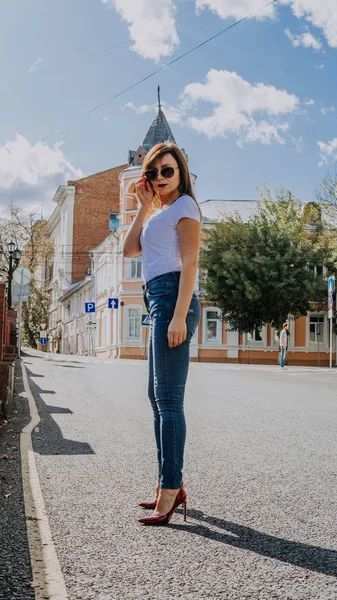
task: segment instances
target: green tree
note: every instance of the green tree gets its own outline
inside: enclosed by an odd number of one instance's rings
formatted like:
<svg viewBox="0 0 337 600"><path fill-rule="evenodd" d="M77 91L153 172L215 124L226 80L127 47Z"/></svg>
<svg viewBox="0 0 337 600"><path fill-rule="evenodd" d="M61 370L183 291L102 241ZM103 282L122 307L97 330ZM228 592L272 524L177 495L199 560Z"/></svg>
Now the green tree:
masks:
<svg viewBox="0 0 337 600"><path fill-rule="evenodd" d="M23 340L35 348L39 337L40 323L46 321L48 316L49 296L45 288L45 270L52 264L53 252L53 244L48 235L48 222L38 218L37 212L26 213L21 207L10 204L0 217L0 271L4 279L7 275L8 263L7 243L12 239L18 248L23 250L20 265L28 268L33 276L30 284L32 291L27 303L24 303L22 320L23 324Z"/></svg>
<svg viewBox="0 0 337 600"><path fill-rule="evenodd" d="M239 216L225 218L206 233L205 246L201 253L201 266L207 275L204 281L204 289L208 300L218 306L222 312L222 319L229 324L230 329L248 332L269 323L279 331L290 314L296 318L307 313L313 302L320 303L326 300L326 280L320 267L324 264L331 270L332 264L327 265L327 243L321 235L321 225L318 221L318 212L315 206L306 210L300 203L296 202L291 192L281 189L274 200L268 188L263 188L261 195L261 203L255 214L245 224Z"/></svg>
<svg viewBox="0 0 337 600"><path fill-rule="evenodd" d="M50 301L50 296L45 286L46 272L53 262L53 242L49 239L48 232L48 222L44 220L37 220L29 227L29 239L24 248L21 264L29 269L33 275L30 285L32 290L27 303L25 303L23 310L23 333L27 342L31 346L35 348L40 337L40 324L43 322L48 322L48 312Z"/></svg>
<svg viewBox="0 0 337 600"><path fill-rule="evenodd" d="M336 228L337 222L337 164L335 169L327 174L321 181L319 186L316 192L316 197L317 201L322 205L323 209L326 213L332 225Z"/></svg>

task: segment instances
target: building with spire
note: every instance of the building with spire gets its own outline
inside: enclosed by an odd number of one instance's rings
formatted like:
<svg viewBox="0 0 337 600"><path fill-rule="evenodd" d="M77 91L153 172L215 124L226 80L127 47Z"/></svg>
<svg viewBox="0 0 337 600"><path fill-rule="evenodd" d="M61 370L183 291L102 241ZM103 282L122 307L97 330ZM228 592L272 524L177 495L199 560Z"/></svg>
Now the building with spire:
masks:
<svg viewBox="0 0 337 600"><path fill-rule="evenodd" d="M123 242L127 231L137 212L137 204L135 198L135 184L141 175L144 158L149 150L158 143L169 141L175 143L175 139L161 106L160 89L158 85L158 105L156 114L140 146L135 150L129 150L127 164L76 181L72 181L58 189L54 198L57 206L49 221L50 235L55 244L54 266L49 286L51 297L50 318L49 322L50 342L49 350L73 354L87 354L94 347L96 355L131 358L143 358L146 351L148 328L141 328L141 316L145 311L142 298L142 258L128 259L122 256ZM95 301L95 325L92 331L88 330L84 307L88 301ZM119 303L119 310L108 309L108 298L117 298ZM192 175L193 181L197 178Z"/></svg>
<svg viewBox="0 0 337 600"><path fill-rule="evenodd" d="M129 150L128 159L128 164L131 166L137 166L142 165L145 156L149 150L159 143L166 142L171 142L176 143L175 139L161 106L160 93L160 86L158 86L158 110L142 143L136 151Z"/></svg>

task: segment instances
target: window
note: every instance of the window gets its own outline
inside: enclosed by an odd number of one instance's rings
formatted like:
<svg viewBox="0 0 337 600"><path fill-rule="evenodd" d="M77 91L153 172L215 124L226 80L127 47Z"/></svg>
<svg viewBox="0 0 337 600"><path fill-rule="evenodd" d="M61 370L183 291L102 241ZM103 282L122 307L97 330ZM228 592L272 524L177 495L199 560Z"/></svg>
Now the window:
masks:
<svg viewBox="0 0 337 600"><path fill-rule="evenodd" d="M140 279L142 276L142 259L138 258L131 260L130 269L130 278L133 279Z"/></svg>
<svg viewBox="0 0 337 600"><path fill-rule="evenodd" d="M216 341L220 341L220 333L219 328L220 324L219 317L219 311L212 309L206 311L206 337L205 335L206 342Z"/></svg>
<svg viewBox="0 0 337 600"><path fill-rule="evenodd" d="M323 332L324 324L324 316L322 315L311 315L310 317L309 328L309 340L312 344L313 343L323 342L323 336L324 330Z"/></svg>
<svg viewBox="0 0 337 600"><path fill-rule="evenodd" d="M263 341L262 336L262 328L255 327L255 329L251 332L247 334L247 342L261 342Z"/></svg>
<svg viewBox="0 0 337 600"><path fill-rule="evenodd" d="M139 339L140 337L140 310L138 309L129 309L128 314L128 337L134 339Z"/></svg>
<svg viewBox="0 0 337 600"><path fill-rule="evenodd" d="M109 218L109 231L114 231L118 228L119 224L119 214L117 213L110 213Z"/></svg>
<svg viewBox="0 0 337 600"><path fill-rule="evenodd" d="M312 269L314 272L315 277L327 277L327 270L325 266L321 265L317 265L317 266L312 267Z"/></svg>

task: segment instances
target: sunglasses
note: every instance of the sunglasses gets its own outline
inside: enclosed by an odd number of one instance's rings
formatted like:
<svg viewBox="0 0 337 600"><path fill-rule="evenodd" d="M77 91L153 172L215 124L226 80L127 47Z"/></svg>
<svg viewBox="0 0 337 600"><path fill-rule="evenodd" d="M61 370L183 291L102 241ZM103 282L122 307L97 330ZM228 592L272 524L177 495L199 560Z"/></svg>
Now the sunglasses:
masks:
<svg viewBox="0 0 337 600"><path fill-rule="evenodd" d="M163 178L168 179L173 177L174 175L175 170L179 168L177 166L176 168L168 166L161 169L160 173ZM158 170L156 169L150 169L144 172L146 177L149 181L153 181L157 179L159 174Z"/></svg>

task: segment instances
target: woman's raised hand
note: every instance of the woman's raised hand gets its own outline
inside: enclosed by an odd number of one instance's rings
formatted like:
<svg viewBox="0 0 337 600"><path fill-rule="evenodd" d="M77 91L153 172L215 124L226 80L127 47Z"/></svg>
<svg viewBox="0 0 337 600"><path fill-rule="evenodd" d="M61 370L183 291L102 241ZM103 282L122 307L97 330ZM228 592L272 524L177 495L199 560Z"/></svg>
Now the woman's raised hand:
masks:
<svg viewBox="0 0 337 600"><path fill-rule="evenodd" d="M136 183L135 187L136 191L136 195L142 206L148 210L151 208L152 203L154 195L154 192L150 184L146 178L144 173Z"/></svg>

